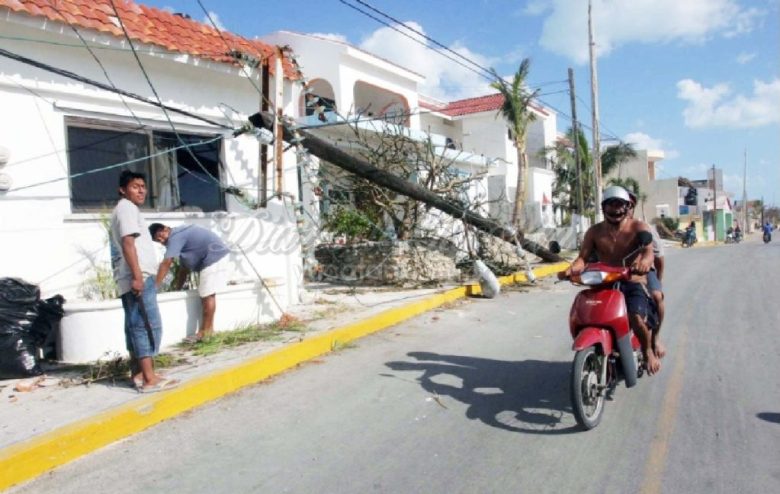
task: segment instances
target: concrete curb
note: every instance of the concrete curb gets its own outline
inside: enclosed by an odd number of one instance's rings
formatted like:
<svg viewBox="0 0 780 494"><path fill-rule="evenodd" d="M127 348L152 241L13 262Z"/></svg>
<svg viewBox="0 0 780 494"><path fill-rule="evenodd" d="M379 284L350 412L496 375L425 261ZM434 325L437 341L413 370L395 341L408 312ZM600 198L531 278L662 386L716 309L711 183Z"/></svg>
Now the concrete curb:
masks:
<svg viewBox="0 0 780 494"><path fill-rule="evenodd" d="M169 391L141 397L118 407L15 444L0 450L0 490L22 483L98 449L211 401L285 371L302 363L332 351L345 343L392 326L449 302L480 293L479 285L465 285L404 306L390 309L361 321L338 328L233 366L193 380ZM548 276L566 268L569 263L557 263L532 270L537 278ZM501 285L527 281L525 274L517 273L499 278Z"/></svg>

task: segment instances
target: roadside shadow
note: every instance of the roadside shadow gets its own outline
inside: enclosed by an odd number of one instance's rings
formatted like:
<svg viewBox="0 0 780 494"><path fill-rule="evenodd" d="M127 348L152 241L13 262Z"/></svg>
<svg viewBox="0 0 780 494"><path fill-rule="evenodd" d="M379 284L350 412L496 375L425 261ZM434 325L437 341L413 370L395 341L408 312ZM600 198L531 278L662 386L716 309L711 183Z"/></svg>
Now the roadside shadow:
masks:
<svg viewBox="0 0 780 494"><path fill-rule="evenodd" d="M411 352L407 355L417 361L388 361L387 366L395 371L421 372L417 380L425 390L435 396L448 396L467 405L466 415L469 419L478 420L490 426L510 431L538 434L566 434L579 431L571 413L569 390L571 362L554 362L534 360L509 361L422 352Z"/></svg>
<svg viewBox="0 0 780 494"><path fill-rule="evenodd" d="M762 412L755 415L760 419L769 422L780 424L780 413L766 412Z"/></svg>

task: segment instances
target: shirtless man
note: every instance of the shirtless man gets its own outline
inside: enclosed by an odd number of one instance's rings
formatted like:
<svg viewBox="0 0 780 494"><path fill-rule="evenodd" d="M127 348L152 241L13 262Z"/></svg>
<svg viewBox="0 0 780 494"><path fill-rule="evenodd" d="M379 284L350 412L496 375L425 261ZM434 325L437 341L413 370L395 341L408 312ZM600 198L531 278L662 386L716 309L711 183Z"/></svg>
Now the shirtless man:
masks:
<svg viewBox="0 0 780 494"><path fill-rule="evenodd" d="M637 234L642 231L651 232L647 223L629 217L630 199L628 192L623 187L613 186L605 189L601 206L606 220L594 225L586 232L579 255L565 273L568 276L582 272L588 259L595 254L600 261L615 266L622 266L624 258L637 248ZM631 281L621 283L621 290L625 296L630 326L640 341L647 371L651 375L660 371L660 360L653 348L651 331L646 323L651 307L651 300L647 290L647 274L653 265L653 244L649 244L627 261L632 269Z"/></svg>

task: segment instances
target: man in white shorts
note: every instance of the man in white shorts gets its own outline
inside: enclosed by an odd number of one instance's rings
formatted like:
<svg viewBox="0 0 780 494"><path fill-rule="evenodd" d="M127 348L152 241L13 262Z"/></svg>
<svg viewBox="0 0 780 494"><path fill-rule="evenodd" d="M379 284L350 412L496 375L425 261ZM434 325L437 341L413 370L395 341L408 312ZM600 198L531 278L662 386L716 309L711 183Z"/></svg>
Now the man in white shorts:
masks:
<svg viewBox="0 0 780 494"><path fill-rule="evenodd" d="M198 341L213 334L213 324L216 307L216 293L226 287L228 274L227 266L229 250L219 236L207 229L196 225L187 225L171 228L159 223L154 223L148 227L152 239L166 246L166 252L157 272L156 283L158 287L169 271L174 259L180 258L180 268L172 284L173 289L181 288L189 272L199 272L198 292L202 302L202 319L200 328L194 336L188 339L192 341Z"/></svg>

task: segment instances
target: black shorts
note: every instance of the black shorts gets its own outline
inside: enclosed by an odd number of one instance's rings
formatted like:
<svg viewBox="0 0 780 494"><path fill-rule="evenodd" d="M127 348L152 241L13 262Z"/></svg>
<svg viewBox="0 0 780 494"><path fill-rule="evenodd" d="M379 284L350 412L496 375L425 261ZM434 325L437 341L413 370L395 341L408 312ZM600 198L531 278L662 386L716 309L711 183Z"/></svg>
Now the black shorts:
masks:
<svg viewBox="0 0 780 494"><path fill-rule="evenodd" d="M620 289L624 296L627 308L628 314L638 314L647 323L654 327L657 313L654 302L651 297L645 285L637 282L621 282Z"/></svg>

